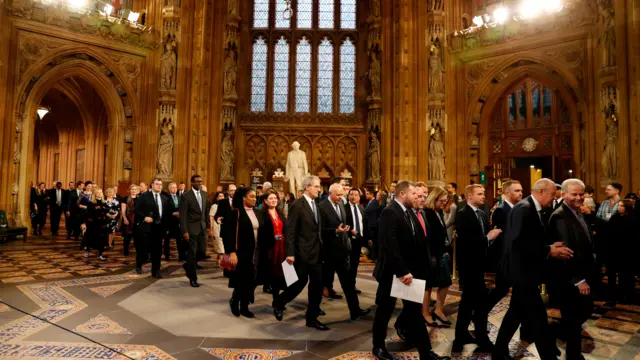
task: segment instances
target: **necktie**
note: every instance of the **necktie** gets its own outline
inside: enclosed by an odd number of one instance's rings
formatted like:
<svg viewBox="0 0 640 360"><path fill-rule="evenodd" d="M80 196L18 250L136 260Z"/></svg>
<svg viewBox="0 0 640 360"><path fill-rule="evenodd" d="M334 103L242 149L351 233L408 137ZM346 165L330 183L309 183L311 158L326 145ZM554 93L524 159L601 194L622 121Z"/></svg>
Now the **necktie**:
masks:
<svg viewBox="0 0 640 360"><path fill-rule="evenodd" d="M61 204L61 190L56 190L57 205L60 206Z"/></svg>
<svg viewBox="0 0 640 360"><path fill-rule="evenodd" d="M584 214L578 213L576 214L580 223L583 228L588 239L591 240L590 234L588 228L588 227L583 216L583 215Z"/></svg>
<svg viewBox="0 0 640 360"><path fill-rule="evenodd" d="M484 224L483 213L480 209L476 210L476 215L481 227L482 233L485 234L486 234L486 230Z"/></svg>
<svg viewBox="0 0 640 360"><path fill-rule="evenodd" d="M314 213L314 219L316 224L318 224L318 216L317 211L316 204L314 200L311 200L313 215Z"/></svg>
<svg viewBox="0 0 640 360"><path fill-rule="evenodd" d="M338 216L341 221L343 220L341 214L339 207L339 205L338 204L334 204L335 208L335 210Z"/></svg>
<svg viewBox="0 0 640 360"><path fill-rule="evenodd" d="M200 210L202 211L202 203L201 196L199 191L197 191L195 192L197 200L197 201L199 205Z"/></svg>
<svg viewBox="0 0 640 360"><path fill-rule="evenodd" d="M360 235L361 233L359 216L359 212L357 207L355 206L357 205L353 205L354 214L354 218L355 228L356 232Z"/></svg>
<svg viewBox="0 0 640 360"><path fill-rule="evenodd" d="M423 230L425 237L427 234L426 229L426 225L423 218L422 217L421 213L416 209L415 208L416 217L417 217L420 224Z"/></svg>
<svg viewBox="0 0 640 360"><path fill-rule="evenodd" d="M177 208L178 204L177 197L176 195L172 195L174 203L174 207L175 205Z"/></svg>
<svg viewBox="0 0 640 360"><path fill-rule="evenodd" d="M156 223L160 223L159 222L162 217L162 213L158 194L156 193L155 195L154 193L155 201L158 211L158 217Z"/></svg>
<svg viewBox="0 0 640 360"><path fill-rule="evenodd" d="M415 235L415 227L411 218L410 212L408 208L405 212L406 220L410 225L411 226L413 235Z"/></svg>

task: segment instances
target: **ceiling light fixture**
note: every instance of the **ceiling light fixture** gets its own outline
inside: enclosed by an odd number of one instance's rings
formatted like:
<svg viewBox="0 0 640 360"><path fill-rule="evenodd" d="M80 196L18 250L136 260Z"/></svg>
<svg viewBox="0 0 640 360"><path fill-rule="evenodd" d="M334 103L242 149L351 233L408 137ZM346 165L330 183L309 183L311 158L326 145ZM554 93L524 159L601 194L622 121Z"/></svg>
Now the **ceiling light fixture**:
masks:
<svg viewBox="0 0 640 360"><path fill-rule="evenodd" d="M44 106L40 106L37 111L37 113L41 121L42 121L44 116L50 112L50 108Z"/></svg>
<svg viewBox="0 0 640 360"><path fill-rule="evenodd" d="M135 23L138 21L140 14L136 12L130 11L132 12L129 12L127 19L130 22Z"/></svg>
<svg viewBox="0 0 640 360"><path fill-rule="evenodd" d="M479 27L483 25L484 23L483 18L480 16L475 16L472 21L473 21L474 24Z"/></svg>
<svg viewBox="0 0 640 360"><path fill-rule="evenodd" d="M493 12L493 16L495 20L498 24L504 24L506 21L508 17L509 13L508 9L505 7L501 7L497 9Z"/></svg>

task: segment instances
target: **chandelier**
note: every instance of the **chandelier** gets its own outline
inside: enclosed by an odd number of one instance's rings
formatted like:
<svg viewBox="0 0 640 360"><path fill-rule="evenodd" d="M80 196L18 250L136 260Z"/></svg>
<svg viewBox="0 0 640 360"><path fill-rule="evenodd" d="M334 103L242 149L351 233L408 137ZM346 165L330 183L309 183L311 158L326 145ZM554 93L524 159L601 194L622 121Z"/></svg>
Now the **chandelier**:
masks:
<svg viewBox="0 0 640 360"><path fill-rule="evenodd" d="M470 28L455 33L461 35L479 30L481 28L490 28L505 24L510 18L515 21L536 19L544 15L550 15L561 11L564 7L563 0L522 0L517 8L511 8L504 6L497 7L491 14L487 13L476 16L472 19L473 24Z"/></svg>
<svg viewBox="0 0 640 360"><path fill-rule="evenodd" d="M38 107L37 113L41 121L42 121L44 116L50 112L52 110L48 107L46 107L41 105L41 106Z"/></svg>
<svg viewBox="0 0 640 360"><path fill-rule="evenodd" d="M293 10L291 4L291 0L285 0L286 4L286 7L282 14L284 20L290 20L293 16Z"/></svg>

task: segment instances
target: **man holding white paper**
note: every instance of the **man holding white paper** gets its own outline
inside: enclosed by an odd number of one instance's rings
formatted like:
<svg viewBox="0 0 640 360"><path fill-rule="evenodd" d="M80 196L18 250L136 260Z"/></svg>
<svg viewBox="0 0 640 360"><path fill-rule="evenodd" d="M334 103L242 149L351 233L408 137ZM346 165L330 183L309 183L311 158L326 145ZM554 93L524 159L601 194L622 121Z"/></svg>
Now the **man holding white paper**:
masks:
<svg viewBox="0 0 640 360"><path fill-rule="evenodd" d="M415 279L426 280L429 267L429 261L425 261L428 250L428 245L420 224L412 210L416 197L415 185L408 181L401 181L396 184L394 198L381 214L378 224L380 250L374 271L374 276L379 283L376 298L377 307L373 327L373 355L380 360L393 360L393 356L386 350L385 340L387 336L387 328L396 304L396 297L391 297L394 275L406 286L411 286ZM403 309L395 324L399 336L416 347L418 351L420 359L435 360L449 360L449 357L441 356L433 352L422 312L422 302L414 302L407 300L403 300ZM420 290L424 297L424 289Z"/></svg>

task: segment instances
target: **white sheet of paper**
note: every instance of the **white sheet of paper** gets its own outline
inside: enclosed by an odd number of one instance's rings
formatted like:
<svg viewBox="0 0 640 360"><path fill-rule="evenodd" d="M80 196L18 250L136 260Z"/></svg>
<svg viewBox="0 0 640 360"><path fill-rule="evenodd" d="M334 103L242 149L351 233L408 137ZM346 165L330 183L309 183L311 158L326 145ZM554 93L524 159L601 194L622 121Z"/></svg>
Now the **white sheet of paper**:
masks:
<svg viewBox="0 0 640 360"><path fill-rule="evenodd" d="M425 280L417 279L414 278L410 286L408 286L402 283L398 277L394 276L391 291L391 296L393 297L402 299L422 304L423 302L425 292L426 282Z"/></svg>
<svg viewBox="0 0 640 360"><path fill-rule="evenodd" d="M295 266L291 265L285 260L282 264L283 271L287 287L291 286L293 284L298 281L298 277L294 267Z"/></svg>

